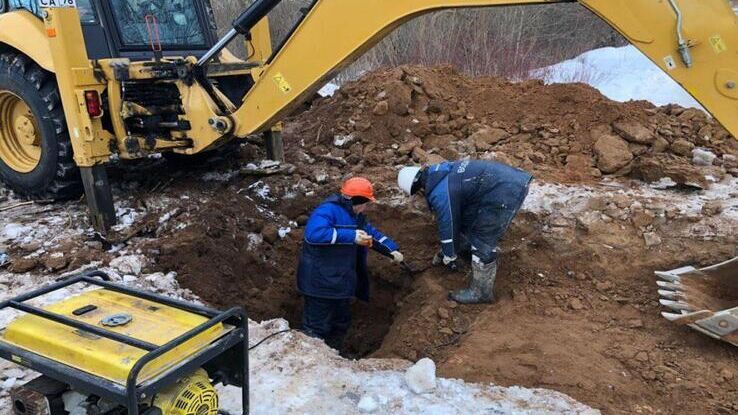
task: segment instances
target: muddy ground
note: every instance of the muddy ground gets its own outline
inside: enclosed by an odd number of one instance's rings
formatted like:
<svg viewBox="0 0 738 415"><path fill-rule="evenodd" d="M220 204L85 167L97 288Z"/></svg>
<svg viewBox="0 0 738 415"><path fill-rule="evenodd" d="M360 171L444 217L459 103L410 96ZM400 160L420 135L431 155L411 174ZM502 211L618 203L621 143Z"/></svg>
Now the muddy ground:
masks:
<svg viewBox="0 0 738 415"><path fill-rule="evenodd" d="M145 271L176 271L179 283L218 308L244 304L254 320L283 317L298 328L302 301L295 291L294 274L305 221L312 208L350 175L363 174L376 182L380 200L368 213L373 224L395 238L419 273L413 276L375 254L371 259L373 301L355 304L355 322L345 354L354 357L434 358L442 376L485 382L555 389L608 414L735 413L738 409L738 349L662 320L653 272L689 264L708 265L735 256L738 194L736 163L738 147L726 131L698 110L671 107L656 108L646 102L614 103L585 85L545 86L535 81L513 84L494 78L469 79L449 68L405 67L373 73L342 88L336 96L315 101L310 109L291 118L284 127L289 166L257 165L264 156L258 144L245 143L222 156L217 154L183 166L153 159L113 173L121 216L126 223L104 241L83 229L42 248L19 242L7 247L17 273L38 267L54 273L96 260L107 262L122 253L146 258ZM448 291L465 284L465 275L428 265L438 247L434 223L422 201L401 196L393 183L398 166L464 157L500 160L531 171L536 177L530 197L502 244L501 266L494 305L460 306L446 300ZM738 296L727 301L738 305Z"/></svg>

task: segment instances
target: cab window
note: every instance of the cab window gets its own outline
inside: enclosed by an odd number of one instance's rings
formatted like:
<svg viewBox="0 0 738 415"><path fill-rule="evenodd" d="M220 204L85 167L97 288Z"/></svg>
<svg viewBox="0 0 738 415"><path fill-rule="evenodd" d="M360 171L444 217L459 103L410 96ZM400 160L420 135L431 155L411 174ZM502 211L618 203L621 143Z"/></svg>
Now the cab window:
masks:
<svg viewBox="0 0 738 415"><path fill-rule="evenodd" d="M194 0L121 0L110 3L115 19L119 27L122 46L128 48L146 48L150 43L149 27L146 22L147 16L153 16L156 20L158 25L161 44L166 47L183 49L201 47L205 46L206 40L205 36Z"/></svg>

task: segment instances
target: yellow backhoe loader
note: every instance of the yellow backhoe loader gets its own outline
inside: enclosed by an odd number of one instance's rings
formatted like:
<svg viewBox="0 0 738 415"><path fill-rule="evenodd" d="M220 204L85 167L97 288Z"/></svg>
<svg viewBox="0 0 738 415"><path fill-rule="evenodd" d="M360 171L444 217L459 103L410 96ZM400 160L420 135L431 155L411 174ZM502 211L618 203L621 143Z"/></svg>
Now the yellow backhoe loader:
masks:
<svg viewBox="0 0 738 415"><path fill-rule="evenodd" d="M78 196L84 189L93 225L102 232L116 220L105 166L112 158L135 159L159 151L192 155L217 148L228 141L262 133L271 158L283 157L279 120L313 94L326 81L401 24L422 14L442 9L577 2L602 18L688 91L732 134L738 137L738 21L727 0L314 0L282 43L272 49L267 16L281 0L253 0L224 37L217 39L208 0L0 0L0 178L19 194L34 198L60 199ZM715 323L722 333L735 336L738 307L720 313ZM681 304L690 304L690 291L682 292L680 284L671 284L667 294L681 300L664 305L689 313ZM249 58L240 61L226 47L240 37L245 42ZM694 272L677 280L681 281L710 274ZM707 307L717 302L700 302Z"/></svg>

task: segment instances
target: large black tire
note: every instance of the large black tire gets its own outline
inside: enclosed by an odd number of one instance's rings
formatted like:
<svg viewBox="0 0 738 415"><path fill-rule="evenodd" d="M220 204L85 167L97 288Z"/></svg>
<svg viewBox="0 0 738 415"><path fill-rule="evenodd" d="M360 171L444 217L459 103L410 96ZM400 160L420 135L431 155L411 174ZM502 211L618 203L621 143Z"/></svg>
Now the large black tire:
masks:
<svg viewBox="0 0 738 415"><path fill-rule="evenodd" d="M23 100L35 118L41 151L40 158L35 168L28 172L20 172L10 166L0 154L0 178L9 187L21 196L34 199L59 200L80 197L83 188L79 170L73 159L73 152L62 105L55 77L22 54L12 53L1 53L0 58L0 92L8 91ZM4 139L0 128L0 140Z"/></svg>

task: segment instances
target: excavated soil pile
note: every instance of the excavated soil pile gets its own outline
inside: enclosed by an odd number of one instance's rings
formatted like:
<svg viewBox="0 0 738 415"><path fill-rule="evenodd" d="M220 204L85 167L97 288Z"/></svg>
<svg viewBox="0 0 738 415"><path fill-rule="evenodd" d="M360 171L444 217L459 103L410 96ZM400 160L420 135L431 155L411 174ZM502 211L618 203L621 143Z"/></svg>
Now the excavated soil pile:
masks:
<svg viewBox="0 0 738 415"><path fill-rule="evenodd" d="M565 182L586 182L596 180L605 175L634 177L649 181L669 177L677 183L701 187L707 186L704 176L691 162L695 147L709 148L728 169L735 169L738 147L727 131L701 111L673 106L657 108L646 102L617 103L606 98L593 88L583 84L545 85L540 81L512 83L494 77L470 78L449 67L431 68L408 66L372 73L340 89L336 96L316 102L311 110L298 116L288 130L288 136L302 142L307 154L296 154L298 160L325 159L329 153L334 164L345 162L359 172L364 168L411 163L434 163L445 159L454 160L464 156L500 160L533 172L537 178ZM719 180L724 173L717 169L712 177Z"/></svg>
<svg viewBox="0 0 738 415"><path fill-rule="evenodd" d="M436 360L441 375L476 381L556 389L609 414L729 414L738 412L738 353L737 349L661 319L653 271L686 265L715 263L735 255L738 227L719 213L730 208L714 202L693 213L674 205L681 195L697 200L694 191L737 173L735 141L718 125L700 111L675 107L656 107L644 102L614 103L585 85L544 85L535 81L512 84L495 78L468 78L449 68L405 67L375 72L343 87L336 96L319 100L285 124L286 153L291 164L279 172L247 164L265 157L258 146L244 143L236 156L168 172L159 164L118 181L138 184L119 191L117 197L132 200L148 214L112 238L112 245L75 240L63 245L68 257L111 259L111 245L147 257L146 272L177 271L180 284L218 308L244 304L254 320L285 316L297 328L302 305L293 282L304 224L310 211L346 177L359 173L374 180L381 200L368 214L373 224L395 238L419 273L411 275L378 255L371 256L373 301L354 305L355 321L345 353L352 356L399 357L415 360L427 356ZM502 160L534 172L538 186L562 183L583 206L569 205L567 196L549 204L540 191L532 191L529 206L516 220L503 242L495 305L461 306L447 300L448 291L465 284L464 272L453 273L428 264L438 248L435 224L423 201L400 196L394 183L397 166L465 157ZM628 191L665 178L674 183L671 202L632 195ZM52 263L59 255L51 252L33 261L57 272L70 265ZM21 260L23 247L13 247L12 256Z"/></svg>

